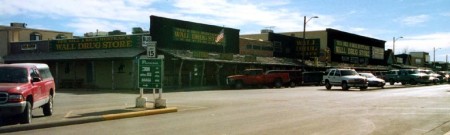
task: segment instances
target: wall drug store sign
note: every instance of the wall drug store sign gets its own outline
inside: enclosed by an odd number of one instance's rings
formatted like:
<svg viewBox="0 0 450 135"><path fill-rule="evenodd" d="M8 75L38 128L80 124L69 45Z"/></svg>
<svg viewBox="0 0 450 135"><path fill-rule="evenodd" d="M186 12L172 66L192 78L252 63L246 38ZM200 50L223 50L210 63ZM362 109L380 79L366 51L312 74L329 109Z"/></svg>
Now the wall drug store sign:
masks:
<svg viewBox="0 0 450 135"><path fill-rule="evenodd" d="M115 36L105 37L87 38L75 39L57 40L53 40L50 44L52 52L53 51L66 51L85 50L106 49L128 48L135 47L141 44L142 40L141 42L142 35L127 35L125 36Z"/></svg>
<svg viewBox="0 0 450 135"><path fill-rule="evenodd" d="M201 31L180 28L174 27L173 30L173 39L176 41L181 41L195 43L205 44L218 45L222 45L225 40L223 39L219 42L215 42L216 38L217 37L219 33L213 33Z"/></svg>
<svg viewBox="0 0 450 135"><path fill-rule="evenodd" d="M369 58L371 57L370 46L353 43L339 40L335 40L334 49L335 54L347 55L352 56L364 57Z"/></svg>

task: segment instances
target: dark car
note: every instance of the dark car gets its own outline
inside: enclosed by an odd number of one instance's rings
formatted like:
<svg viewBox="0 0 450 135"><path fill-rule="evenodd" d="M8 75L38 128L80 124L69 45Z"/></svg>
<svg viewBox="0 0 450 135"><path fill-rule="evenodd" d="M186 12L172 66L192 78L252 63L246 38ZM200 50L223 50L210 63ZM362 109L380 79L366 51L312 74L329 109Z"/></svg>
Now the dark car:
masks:
<svg viewBox="0 0 450 135"><path fill-rule="evenodd" d="M450 75L448 71L438 71L437 74L441 75L442 78L441 83L447 82L447 84L450 80L449 79Z"/></svg>
<svg viewBox="0 0 450 135"><path fill-rule="evenodd" d="M384 88L384 87L386 83L385 84L385 80L382 79L377 77L371 73L358 73L362 76L366 77L368 81L368 86L371 87L379 87Z"/></svg>
<svg viewBox="0 0 450 135"><path fill-rule="evenodd" d="M307 84L322 85L322 82L323 76L325 73L326 72L318 71L310 71L308 72L303 72L303 80L302 84Z"/></svg>

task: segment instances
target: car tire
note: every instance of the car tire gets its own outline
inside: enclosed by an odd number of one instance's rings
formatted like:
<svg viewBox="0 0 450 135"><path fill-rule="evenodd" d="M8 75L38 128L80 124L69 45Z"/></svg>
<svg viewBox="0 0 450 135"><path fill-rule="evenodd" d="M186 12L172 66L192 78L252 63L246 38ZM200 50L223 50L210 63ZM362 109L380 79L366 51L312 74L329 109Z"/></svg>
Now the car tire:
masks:
<svg viewBox="0 0 450 135"><path fill-rule="evenodd" d="M369 87L366 86L362 86L364 87L360 87L360 90L365 90Z"/></svg>
<svg viewBox="0 0 450 135"><path fill-rule="evenodd" d="M31 123L32 115L32 109L31 104L28 100L26 103L26 105L24 111L21 115L20 113L19 120L20 120L20 124L27 124Z"/></svg>
<svg viewBox="0 0 450 135"><path fill-rule="evenodd" d="M347 82L342 82L342 89L345 90L349 90L349 88L347 84Z"/></svg>
<svg viewBox="0 0 450 135"><path fill-rule="evenodd" d="M236 89L240 89L244 86L243 85L242 81L236 81L234 87Z"/></svg>
<svg viewBox="0 0 450 135"><path fill-rule="evenodd" d="M277 88L281 88L282 87L282 83L280 79L276 79L274 83L274 86Z"/></svg>
<svg viewBox="0 0 450 135"><path fill-rule="evenodd" d="M410 84L415 85L417 85L417 82L413 79L411 79L410 82Z"/></svg>
<svg viewBox="0 0 450 135"><path fill-rule="evenodd" d="M294 88L295 86L296 88L296 83L294 82L290 82L290 87Z"/></svg>
<svg viewBox="0 0 450 135"><path fill-rule="evenodd" d="M389 80L390 85L394 85L395 83L396 82L392 79Z"/></svg>
<svg viewBox="0 0 450 135"><path fill-rule="evenodd" d="M326 89L329 90L333 87L332 86L329 81L326 81L325 84Z"/></svg>
<svg viewBox="0 0 450 135"><path fill-rule="evenodd" d="M51 95L49 95L49 99L48 103L47 103L42 107L44 115L47 116L51 116L53 113L53 96Z"/></svg>

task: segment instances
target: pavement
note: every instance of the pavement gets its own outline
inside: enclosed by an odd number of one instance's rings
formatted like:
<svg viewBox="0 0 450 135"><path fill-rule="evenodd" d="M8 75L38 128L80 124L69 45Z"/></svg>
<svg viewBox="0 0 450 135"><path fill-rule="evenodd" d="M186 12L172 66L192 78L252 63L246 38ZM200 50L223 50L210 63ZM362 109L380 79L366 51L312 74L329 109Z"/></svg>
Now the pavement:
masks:
<svg viewBox="0 0 450 135"><path fill-rule="evenodd" d="M153 108L153 103L146 103L146 108L126 107L119 108L115 107L111 108L94 108L78 112L76 111L65 116L65 119L58 119L43 121L34 121L30 124L16 124L4 126L0 127L0 133L4 133L20 131L48 128L80 124L95 122L128 118L144 116L160 114L167 113L176 112L178 111L177 107Z"/></svg>

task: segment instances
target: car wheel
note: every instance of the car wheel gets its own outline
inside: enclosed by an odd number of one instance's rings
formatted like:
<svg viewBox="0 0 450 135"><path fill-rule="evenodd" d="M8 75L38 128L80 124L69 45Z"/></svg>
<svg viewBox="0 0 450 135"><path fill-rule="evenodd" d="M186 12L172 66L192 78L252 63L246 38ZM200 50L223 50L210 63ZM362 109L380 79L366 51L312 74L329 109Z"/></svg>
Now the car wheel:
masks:
<svg viewBox="0 0 450 135"><path fill-rule="evenodd" d="M42 109L43 109L43 112L45 116L51 116L53 112L53 96L51 95L49 95L49 99L48 103L45 104Z"/></svg>
<svg viewBox="0 0 450 135"><path fill-rule="evenodd" d="M365 90L369 87L366 86L362 86L364 87L360 87L360 90Z"/></svg>
<svg viewBox="0 0 450 135"><path fill-rule="evenodd" d="M349 88L347 84L347 82L343 82L342 85L342 89L345 90L349 90Z"/></svg>
<svg viewBox="0 0 450 135"><path fill-rule="evenodd" d="M332 86L329 82L330 81L326 81L325 84L326 89L329 90L333 87Z"/></svg>
<svg viewBox="0 0 450 135"><path fill-rule="evenodd" d="M276 88L281 88L282 84L281 80L280 79L276 79L278 80L275 80L274 85Z"/></svg>
<svg viewBox="0 0 450 135"><path fill-rule="evenodd" d="M296 88L296 83L294 82L290 82L290 87L294 88L295 86Z"/></svg>
<svg viewBox="0 0 450 135"><path fill-rule="evenodd" d="M236 81L234 87L235 85L235 89L241 89L243 87L243 83L240 81Z"/></svg>
<svg viewBox="0 0 450 135"><path fill-rule="evenodd" d="M395 83L396 82L392 79L389 80L390 85L394 85Z"/></svg>
<svg viewBox="0 0 450 135"><path fill-rule="evenodd" d="M32 113L32 109L31 104L28 100L26 103L26 106L24 111L21 115L20 113L20 123L22 124L26 124L31 123Z"/></svg>
<svg viewBox="0 0 450 135"><path fill-rule="evenodd" d="M413 79L411 79L410 82L410 84L415 85L418 83Z"/></svg>

